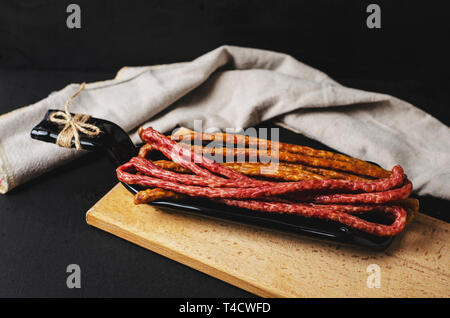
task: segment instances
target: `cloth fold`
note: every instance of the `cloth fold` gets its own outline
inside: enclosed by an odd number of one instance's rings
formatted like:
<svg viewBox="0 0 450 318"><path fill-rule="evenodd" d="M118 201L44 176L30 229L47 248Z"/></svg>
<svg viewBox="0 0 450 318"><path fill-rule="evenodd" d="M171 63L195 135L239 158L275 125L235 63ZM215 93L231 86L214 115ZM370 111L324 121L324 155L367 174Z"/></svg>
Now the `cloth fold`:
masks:
<svg viewBox="0 0 450 318"><path fill-rule="evenodd" d="M179 125L194 129L194 120L202 120L202 129L213 127L220 129L232 128L236 129L250 127L262 121L273 119L285 127L319 141L348 155L378 163L388 169L397 163L401 164L412 181L418 194L450 199L450 128L428 114L408 103L391 96L344 87L323 73L296 60L289 55L263 50L229 46L222 46L190 62L156 66L128 67L121 69L115 79L101 82L89 83L70 106L70 112L87 114L115 122L130 134L134 142L138 142L136 128L141 125L151 126L160 131L167 132ZM42 119L46 111L51 108L62 108L66 100L78 89L79 85L72 84L34 104L0 116L0 192L5 193L16 186L81 155L83 152L63 148L33 140L29 136L32 127Z"/></svg>

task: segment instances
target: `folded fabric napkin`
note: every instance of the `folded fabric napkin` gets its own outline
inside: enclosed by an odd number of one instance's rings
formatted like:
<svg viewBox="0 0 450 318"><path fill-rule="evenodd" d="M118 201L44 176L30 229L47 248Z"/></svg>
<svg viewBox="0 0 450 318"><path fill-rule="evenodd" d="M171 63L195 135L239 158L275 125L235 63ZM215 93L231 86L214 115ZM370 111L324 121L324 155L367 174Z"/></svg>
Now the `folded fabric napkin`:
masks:
<svg viewBox="0 0 450 318"><path fill-rule="evenodd" d="M345 87L334 81L325 74L302 63L287 55L264 50L227 46L222 46L190 62L166 65L122 68L115 79L87 84L85 88L71 104L70 111L113 121L131 134L133 141L138 142L136 128L144 124L166 133L178 124L193 129L194 120L202 120L203 130L209 127L238 129L252 126L269 119L276 119L281 125L319 141L348 155L378 163L388 169L397 164L401 164L414 184L416 193L450 199L450 129L433 117L408 103L388 95L362 91ZM81 155L83 151L62 148L31 139L30 131L43 117L49 108L63 109L65 101L79 88L79 84L72 84L32 105L15 110L0 117L0 192L5 193L17 186L53 168Z"/></svg>

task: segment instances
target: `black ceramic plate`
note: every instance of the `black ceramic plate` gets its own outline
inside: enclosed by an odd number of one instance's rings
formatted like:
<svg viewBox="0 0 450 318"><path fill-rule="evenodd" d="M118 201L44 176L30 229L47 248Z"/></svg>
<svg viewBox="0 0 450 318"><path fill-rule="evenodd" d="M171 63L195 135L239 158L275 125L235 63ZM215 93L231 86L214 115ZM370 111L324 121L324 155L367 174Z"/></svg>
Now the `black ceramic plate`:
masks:
<svg viewBox="0 0 450 318"><path fill-rule="evenodd" d="M182 201L157 201L148 204L169 208L176 211L209 217L228 220L301 235L323 240L366 247L377 250L384 250L390 245L393 239L392 237L378 237L352 229L336 222L305 217L252 211L230 207L204 199L193 198ZM106 152L116 166L126 162L139 151L133 144L126 133L117 125L105 120L94 118L90 118L88 122L96 125L102 130L102 134L92 138L81 134L80 142L84 150L98 150ZM56 110L49 110L42 121L31 130L31 137L43 141L55 143L62 126L49 121L49 115ZM142 189L138 186L123 184L130 192L135 193ZM370 221L382 221L373 219Z"/></svg>

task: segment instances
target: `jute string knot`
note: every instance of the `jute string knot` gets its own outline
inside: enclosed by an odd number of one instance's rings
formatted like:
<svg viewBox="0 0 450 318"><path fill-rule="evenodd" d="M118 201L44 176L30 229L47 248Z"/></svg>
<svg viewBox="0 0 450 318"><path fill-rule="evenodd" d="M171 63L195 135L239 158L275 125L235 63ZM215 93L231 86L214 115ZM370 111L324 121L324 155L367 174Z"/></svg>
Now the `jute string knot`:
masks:
<svg viewBox="0 0 450 318"><path fill-rule="evenodd" d="M55 112L50 115L50 121L59 124L65 125L64 127L57 137L56 144L63 147L71 148L72 142L72 138L74 138L75 148L78 149L82 149L79 138L79 131L86 135L90 136L94 136L98 135L102 131L96 126L85 122L91 117L89 115L79 114L75 114L73 117L68 110L68 107L73 99L85 88L85 83L82 83L77 91L66 101L65 106L65 111L59 111Z"/></svg>

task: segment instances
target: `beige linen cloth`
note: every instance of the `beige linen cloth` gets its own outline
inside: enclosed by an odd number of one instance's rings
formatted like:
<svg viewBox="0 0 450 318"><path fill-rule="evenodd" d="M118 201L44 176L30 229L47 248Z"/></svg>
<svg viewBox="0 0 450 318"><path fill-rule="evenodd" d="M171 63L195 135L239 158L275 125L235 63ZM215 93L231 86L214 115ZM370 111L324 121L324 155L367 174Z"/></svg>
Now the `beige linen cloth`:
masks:
<svg viewBox="0 0 450 318"><path fill-rule="evenodd" d="M305 135L349 155L378 163L388 169L397 164L401 164L412 181L417 193L450 199L450 129L433 117L408 103L388 95L362 91L342 86L323 73L302 63L287 55L264 50L227 46L222 46L190 62L167 65L123 68L115 79L102 82L90 83L71 104L70 111L89 115L113 121L132 134L133 141L137 142L136 129L141 123L166 133L178 124L192 129L194 120L203 120L203 130L209 127L226 128L243 128L252 126L264 120L273 119L288 128ZM82 152L30 139L31 128L41 120L48 109L53 108L63 109L64 102L79 88L79 84L72 84L32 105L18 109L0 117L0 192L5 193L17 186L55 167L79 156Z"/></svg>

